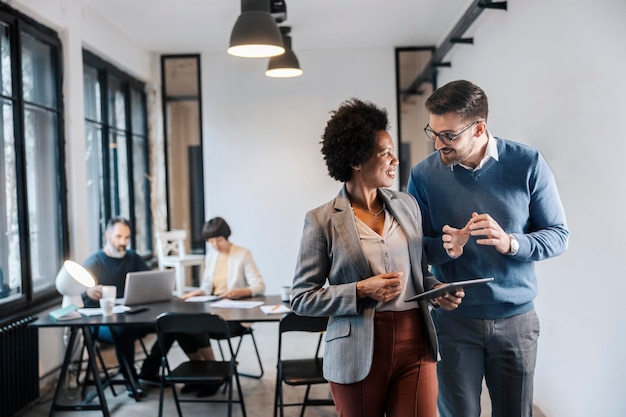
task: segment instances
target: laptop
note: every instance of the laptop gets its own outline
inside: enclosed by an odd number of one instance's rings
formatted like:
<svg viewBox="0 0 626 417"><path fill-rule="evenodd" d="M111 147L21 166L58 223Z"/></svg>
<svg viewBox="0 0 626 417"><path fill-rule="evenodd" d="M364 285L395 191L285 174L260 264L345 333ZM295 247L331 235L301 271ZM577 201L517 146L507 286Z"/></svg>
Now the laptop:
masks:
<svg viewBox="0 0 626 417"><path fill-rule="evenodd" d="M124 296L118 303L128 306L133 306L170 300L174 298L173 294L175 283L175 269L166 269L164 270L155 270L136 272L130 272L126 275Z"/></svg>

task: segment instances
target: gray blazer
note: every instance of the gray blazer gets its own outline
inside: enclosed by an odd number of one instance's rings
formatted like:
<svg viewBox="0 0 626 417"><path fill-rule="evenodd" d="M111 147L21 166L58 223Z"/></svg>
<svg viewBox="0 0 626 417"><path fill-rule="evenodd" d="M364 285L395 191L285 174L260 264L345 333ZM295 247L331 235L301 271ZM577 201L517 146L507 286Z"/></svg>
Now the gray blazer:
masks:
<svg viewBox="0 0 626 417"><path fill-rule="evenodd" d="M373 319L377 302L369 298L357 300L356 282L373 276L368 261L363 252L345 185L337 197L324 205L310 211L306 215L292 290L291 306L298 315L329 317L324 355L324 375L327 380L337 383L346 384L361 381L369 374L372 362L374 341ZM417 294L439 283L430 272L423 252L420 210L414 198L409 194L381 188L377 192L397 221L407 237L414 285ZM436 334L427 302L423 301L415 304L422 311L433 357L438 358L438 348Z"/></svg>

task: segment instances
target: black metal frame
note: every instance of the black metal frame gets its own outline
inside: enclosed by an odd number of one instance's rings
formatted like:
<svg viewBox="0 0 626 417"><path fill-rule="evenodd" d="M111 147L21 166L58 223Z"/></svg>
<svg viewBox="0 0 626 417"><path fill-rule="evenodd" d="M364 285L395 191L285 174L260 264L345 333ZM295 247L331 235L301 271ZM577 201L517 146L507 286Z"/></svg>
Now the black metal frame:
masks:
<svg viewBox="0 0 626 417"><path fill-rule="evenodd" d="M414 94L418 92L421 84L427 82L432 83L434 90L437 86L436 80L438 67L450 67L452 63L443 61L444 58L454 45L459 44L473 44L473 38L464 38L463 35L471 25L485 9L507 10L507 1L474 0L464 14L441 44L436 48L430 61L409 87L405 90L404 94Z"/></svg>

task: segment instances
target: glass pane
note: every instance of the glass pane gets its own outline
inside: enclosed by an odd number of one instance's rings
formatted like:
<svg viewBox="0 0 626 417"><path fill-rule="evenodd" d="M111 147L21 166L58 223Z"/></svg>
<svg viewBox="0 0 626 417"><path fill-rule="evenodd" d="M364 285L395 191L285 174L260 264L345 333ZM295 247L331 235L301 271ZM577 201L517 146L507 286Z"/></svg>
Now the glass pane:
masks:
<svg viewBox="0 0 626 417"><path fill-rule="evenodd" d="M135 223L134 227L136 242L136 251L143 255L151 253L149 202L150 191L150 183L148 179L148 161L147 142L145 137L133 135L133 174L134 196Z"/></svg>
<svg viewBox="0 0 626 417"><path fill-rule="evenodd" d="M27 102L35 103L52 108L57 108L56 97L56 87L54 81L57 75L53 72L54 66L52 63L52 48L27 34L22 34L22 76L24 100Z"/></svg>
<svg viewBox="0 0 626 417"><path fill-rule="evenodd" d="M13 107L9 101L0 101L2 108L2 117L0 121L2 125L0 131L2 145L0 149L0 302L5 301L10 295L19 294L22 288L21 277L20 241L19 236L16 170L16 161L13 124Z"/></svg>
<svg viewBox="0 0 626 417"><path fill-rule="evenodd" d="M165 82L165 93L167 97L197 97L199 93L198 79L199 59L195 57L185 58L172 58L170 57L164 60Z"/></svg>
<svg viewBox="0 0 626 417"><path fill-rule="evenodd" d="M131 109L132 131L133 134L141 135L145 135L146 133L145 116L146 118L145 107L143 97L144 97L143 93L139 91L133 89L131 92Z"/></svg>
<svg viewBox="0 0 626 417"><path fill-rule="evenodd" d="M86 134L86 145L87 189L89 240L90 252L92 253L101 248L103 240L103 232L106 226L105 199L104 195L103 170L102 133L102 129L100 125L89 122L85 122Z"/></svg>
<svg viewBox="0 0 626 417"><path fill-rule="evenodd" d="M111 202L112 216L120 215L130 219L129 186L128 188L129 168L127 146L127 140L126 135L122 132L113 131L110 136L109 147L109 154L111 194Z"/></svg>
<svg viewBox="0 0 626 417"><path fill-rule="evenodd" d="M109 123L111 126L121 130L126 130L126 102L120 81L113 77L109 77Z"/></svg>
<svg viewBox="0 0 626 417"><path fill-rule="evenodd" d="M2 94L6 96L12 96L12 78L11 55L10 40L8 27L5 25L0 23L0 57L2 66L0 74L1 79L0 82L2 90Z"/></svg>
<svg viewBox="0 0 626 417"><path fill-rule="evenodd" d="M88 119L102 122L101 93L101 87L98 76L98 71L94 68L85 65L84 70L84 96L85 118Z"/></svg>
<svg viewBox="0 0 626 417"><path fill-rule="evenodd" d="M57 173L59 169L57 165L57 117L54 113L30 106L25 106L25 122L26 184L27 188L29 235L31 258L30 262L33 283L35 291L54 285L54 280L60 265L58 259L62 259L62 252L60 246L60 208L59 203L61 199L58 192L57 179Z"/></svg>

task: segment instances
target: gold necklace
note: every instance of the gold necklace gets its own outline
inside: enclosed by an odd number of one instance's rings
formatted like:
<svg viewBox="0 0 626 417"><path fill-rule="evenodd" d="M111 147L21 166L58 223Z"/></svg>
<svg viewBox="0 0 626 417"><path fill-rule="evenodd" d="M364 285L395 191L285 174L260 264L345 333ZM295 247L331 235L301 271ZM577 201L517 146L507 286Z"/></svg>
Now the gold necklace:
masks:
<svg viewBox="0 0 626 417"><path fill-rule="evenodd" d="M362 211L367 213L371 215L377 220L379 219L379 215L384 211L386 207L384 203L381 209L378 212L374 213L368 210L367 210L355 205L351 206L354 208L355 207Z"/></svg>

